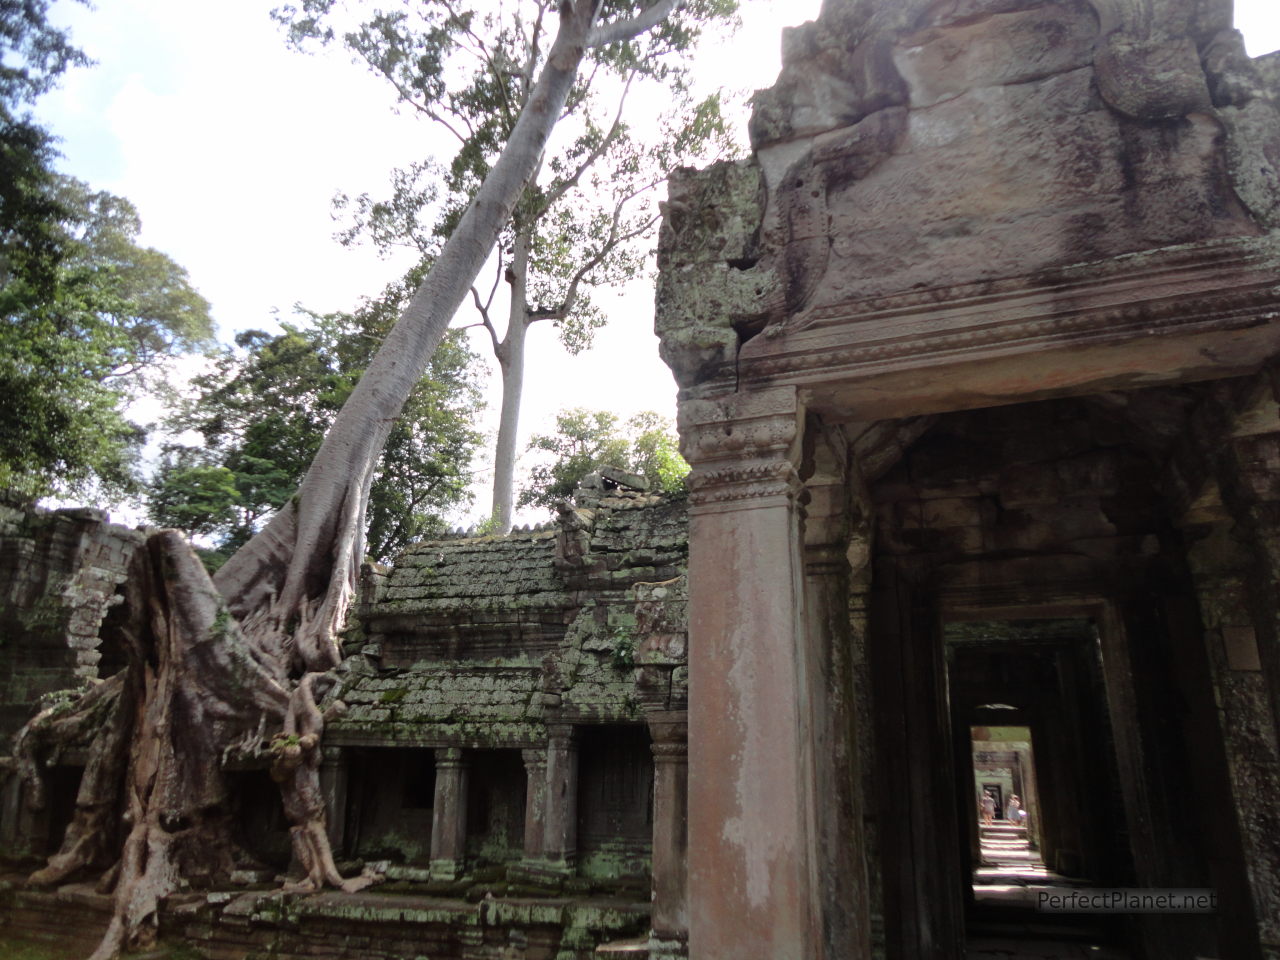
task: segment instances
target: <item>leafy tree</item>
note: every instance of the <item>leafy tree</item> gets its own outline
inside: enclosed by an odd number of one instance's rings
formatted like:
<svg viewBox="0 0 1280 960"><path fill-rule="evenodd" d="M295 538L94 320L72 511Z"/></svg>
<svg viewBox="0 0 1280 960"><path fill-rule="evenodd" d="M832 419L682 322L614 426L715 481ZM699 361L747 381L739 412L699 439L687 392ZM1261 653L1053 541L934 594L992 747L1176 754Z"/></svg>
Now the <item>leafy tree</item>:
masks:
<svg viewBox="0 0 1280 960"><path fill-rule="evenodd" d="M170 429L199 433L201 447L169 446L148 497L154 521L215 539L217 550L209 557L214 566L245 543L293 495L331 425L412 288L399 283L383 298L367 303L355 313L310 314L311 328L287 326L279 336L251 330L237 336L238 351L225 351L210 372L192 379L197 392L169 422ZM444 339L391 431L370 490L366 540L369 556L387 561L410 542L444 529L443 513L467 498L468 466L481 437L470 424L481 402L474 375L476 358L457 331Z"/></svg>
<svg viewBox="0 0 1280 960"><path fill-rule="evenodd" d="M665 20L638 42L605 44L586 53L591 71L572 88L561 120L572 132L558 138L544 154L500 238L493 283L471 291L478 322L487 332L501 376L502 404L496 443L491 524L500 533L511 528L516 444L524 380L526 336L531 325L545 320L557 327L562 345L573 355L587 348L606 318L590 297L593 287L621 283L640 274L646 263L637 242L647 236L658 218L648 195L673 166L727 145L718 94L697 103L689 92L690 52L706 22L733 16L737 0L692 0L684 17ZM383 249L406 245L425 258L433 257L484 179L530 97L547 31L547 5L541 0L518 0L482 10L449 0L379 8L340 38L357 61L388 81L402 105L453 141L456 149L446 167L427 160L395 172L389 199L339 197L337 206L351 215L351 225L340 235L347 243L366 237ZM334 0L307 0L302 11L287 7L276 16L289 24L293 43L338 41L335 18L340 15ZM625 121L627 96L645 85L669 105L656 132L635 136ZM503 319L497 294L505 281L508 295ZM602 4L607 14L628 5L616 2Z"/></svg>
<svg viewBox="0 0 1280 960"><path fill-rule="evenodd" d="M92 960L107 960L123 948L152 943L161 902L185 875L217 876L230 862L222 762L231 754L252 755L265 746L306 878L297 888L312 890L329 883L350 891L361 885L338 874L326 835L320 778L320 737L337 704L321 707L331 668L341 663L336 634L345 619L359 572L365 516L377 463L399 415L539 165L589 49L625 44L653 29L664 29L680 0L661 0L640 9L625 1L562 0L542 13L559 19L555 38L535 51L537 78L509 135L415 292L340 409L293 497L210 578L177 532L157 531L134 555L116 622L127 666L73 703L52 707L25 726L16 753L24 779L38 783L40 744L52 745L93 732L96 738L62 848L29 882L48 885L104 858L115 862L113 915ZM107 843L112 822L124 823L127 834L117 857Z"/></svg>
<svg viewBox="0 0 1280 960"><path fill-rule="evenodd" d="M95 490L113 498L136 486L133 465L143 433L123 415L126 401L165 356L205 344L213 331L207 304L192 288L185 272L166 255L138 245L138 212L126 201L55 172L53 137L31 119L27 106L50 88L68 66L89 62L47 18L48 3L37 0L0 0L0 392L7 400L0 410L0 484L32 498L54 493L86 495Z"/></svg>
<svg viewBox="0 0 1280 960"><path fill-rule="evenodd" d="M31 118L29 108L39 96L51 90L68 67L88 65L89 59L70 43L67 33L48 24L48 0L0 0L0 289L7 288L16 276L39 290L47 291L53 283L54 271L61 258L65 237L58 227L69 215L54 196L55 178L52 165L56 156L51 135Z"/></svg>
<svg viewBox="0 0 1280 960"><path fill-rule="evenodd" d="M43 183L48 206L60 219L43 224L41 236L56 241L56 251L34 268L21 262L27 246L20 235L6 237L5 251L20 251L6 260L12 268L0 293L0 392L8 401L0 407L0 484L32 497L56 493L84 495L95 489L115 497L137 486L133 468L144 432L126 419L124 408L131 397L154 383L165 358L206 345L213 334L208 304L191 286L186 272L165 254L135 242L141 228L137 213L128 201L105 192L94 192L76 179L50 174Z"/></svg>
<svg viewBox="0 0 1280 960"><path fill-rule="evenodd" d="M571 498L584 477L603 466L617 467L638 474L649 482L650 489L671 493L681 490L689 468L681 456L670 423L656 413L643 411L622 424L617 416L609 412L575 408L557 414L555 434L535 435L530 441L529 450L544 453L555 459L533 466L527 484L520 494L519 505L554 508L558 502Z"/></svg>

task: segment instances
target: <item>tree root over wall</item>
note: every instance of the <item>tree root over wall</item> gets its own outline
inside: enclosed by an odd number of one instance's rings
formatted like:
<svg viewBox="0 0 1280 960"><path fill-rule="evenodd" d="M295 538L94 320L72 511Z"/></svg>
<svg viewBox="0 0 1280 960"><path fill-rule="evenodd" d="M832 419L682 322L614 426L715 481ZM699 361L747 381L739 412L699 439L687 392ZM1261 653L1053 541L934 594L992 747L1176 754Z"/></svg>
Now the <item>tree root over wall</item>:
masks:
<svg viewBox="0 0 1280 960"><path fill-rule="evenodd" d="M296 852L307 878L293 889L317 889L326 883L351 891L369 883L367 877L346 882L336 871L327 839L319 781L319 745L325 718L316 705L316 687L330 676L313 670L291 680L280 656L266 655L248 640L198 559L179 532L163 531L151 535L133 559L124 593L125 615L112 626L129 665L73 703L39 713L17 736L19 763L39 805L42 791L36 754L61 741L93 740L73 819L61 849L29 879L33 885L54 886L81 869L109 866L99 889L114 892L115 910L106 935L91 960L106 960L122 950L143 948L155 939L160 901L183 881L204 885L227 881L235 862L222 764L229 755L269 754L272 774L280 786ZM117 824L127 831L121 848Z"/></svg>

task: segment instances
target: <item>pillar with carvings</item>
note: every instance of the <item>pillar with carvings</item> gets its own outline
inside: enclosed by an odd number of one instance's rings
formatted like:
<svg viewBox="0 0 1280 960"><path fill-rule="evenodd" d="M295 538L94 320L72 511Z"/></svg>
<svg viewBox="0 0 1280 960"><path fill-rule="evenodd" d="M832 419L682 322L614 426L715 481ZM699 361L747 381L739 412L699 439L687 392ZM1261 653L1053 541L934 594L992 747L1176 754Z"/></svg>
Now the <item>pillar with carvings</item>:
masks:
<svg viewBox="0 0 1280 960"><path fill-rule="evenodd" d="M823 956L819 929L821 907L814 887L813 760L809 733L812 659L805 643L799 466L804 412L793 387L682 401L679 414L682 453L690 463L688 640L689 646L689 952L699 960L761 957L817 960Z"/></svg>
<svg viewBox="0 0 1280 960"><path fill-rule="evenodd" d="M548 724L548 745L546 757L546 781L543 817L544 826L542 858L547 867L560 872L572 872L576 864L577 846L578 744L574 727L569 723Z"/></svg>
<svg viewBox="0 0 1280 960"><path fill-rule="evenodd" d="M651 934L649 948L650 960L672 960L688 956L687 863L687 717L684 711L652 712L648 718L654 761Z"/></svg>
<svg viewBox="0 0 1280 960"><path fill-rule="evenodd" d="M434 879L455 880L461 875L465 866L466 817L468 786L468 768L462 749L454 747L436 748L436 775L432 826L430 871Z"/></svg>

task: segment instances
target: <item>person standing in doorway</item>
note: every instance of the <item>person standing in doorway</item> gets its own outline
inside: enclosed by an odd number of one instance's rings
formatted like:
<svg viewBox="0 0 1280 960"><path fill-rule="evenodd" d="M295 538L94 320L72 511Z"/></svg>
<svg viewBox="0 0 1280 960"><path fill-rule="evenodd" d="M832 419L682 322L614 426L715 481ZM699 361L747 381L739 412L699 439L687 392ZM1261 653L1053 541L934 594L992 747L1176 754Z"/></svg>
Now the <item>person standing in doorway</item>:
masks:
<svg viewBox="0 0 1280 960"><path fill-rule="evenodd" d="M1021 803L1018 795L1011 795L1006 807L1005 816L1006 820L1012 825L1017 826L1021 826L1023 821L1024 812L1021 808Z"/></svg>
<svg viewBox="0 0 1280 960"><path fill-rule="evenodd" d="M989 826L993 824L996 807L996 802L994 797L990 791L984 791L981 803L981 812L983 825Z"/></svg>

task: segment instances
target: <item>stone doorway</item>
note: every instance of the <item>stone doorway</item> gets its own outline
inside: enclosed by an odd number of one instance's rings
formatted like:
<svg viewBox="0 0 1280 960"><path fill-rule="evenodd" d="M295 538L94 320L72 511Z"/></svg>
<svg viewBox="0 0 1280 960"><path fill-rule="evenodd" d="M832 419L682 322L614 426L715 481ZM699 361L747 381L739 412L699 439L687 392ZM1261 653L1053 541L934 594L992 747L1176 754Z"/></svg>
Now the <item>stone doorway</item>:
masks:
<svg viewBox="0 0 1280 960"><path fill-rule="evenodd" d="M975 799L987 788L999 797L996 822L985 826L973 805L961 815L970 871L964 889L966 942L971 953L982 945L1005 944L1031 930L1045 938L1101 956L1136 957L1142 936L1130 917L1050 916L1039 912L1040 899L1071 888L1130 886L1135 876L1127 829L1129 814L1124 805L1098 634L1092 620L1071 618L954 622L943 627L951 718L956 737L957 794ZM1027 810L1026 824L1008 820L1009 796L1017 794Z"/></svg>
<svg viewBox="0 0 1280 960"><path fill-rule="evenodd" d="M1210 886L1210 849L1196 796L1199 769L1213 757L1185 748L1213 704L1197 673L1203 654L1195 622L1182 601L1189 593L1183 549L1160 500L1152 497L1152 462L1135 436L1115 429L1109 409L1087 400L1062 400L943 414L917 434L890 468L868 484L876 521L868 581L867 661L881 810L880 844L886 955L963 957L967 937L1039 918L999 916L974 896L973 873L982 863L972 729L1026 726L1035 745L1034 771L1039 795L1037 855L1060 882L1113 886ZM1202 917L1054 923L1052 933L1143 957L1215 955L1215 931Z"/></svg>

